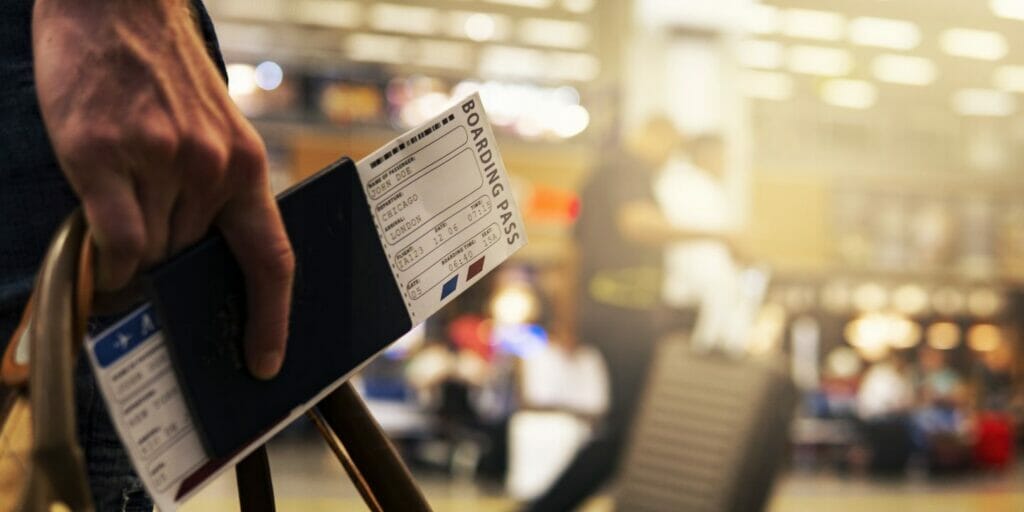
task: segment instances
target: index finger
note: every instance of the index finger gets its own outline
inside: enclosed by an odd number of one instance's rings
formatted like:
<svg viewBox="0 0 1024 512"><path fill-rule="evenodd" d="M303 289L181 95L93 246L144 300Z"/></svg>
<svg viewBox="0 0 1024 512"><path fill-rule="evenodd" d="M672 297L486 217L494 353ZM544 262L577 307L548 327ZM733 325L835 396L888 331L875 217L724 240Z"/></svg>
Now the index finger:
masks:
<svg viewBox="0 0 1024 512"><path fill-rule="evenodd" d="M268 187L256 187L238 194L228 201L219 215L217 223L245 276L247 304L247 317L245 329L245 356L249 370L257 378L268 379L277 374L283 362L287 335L294 267L294 256L278 209Z"/></svg>

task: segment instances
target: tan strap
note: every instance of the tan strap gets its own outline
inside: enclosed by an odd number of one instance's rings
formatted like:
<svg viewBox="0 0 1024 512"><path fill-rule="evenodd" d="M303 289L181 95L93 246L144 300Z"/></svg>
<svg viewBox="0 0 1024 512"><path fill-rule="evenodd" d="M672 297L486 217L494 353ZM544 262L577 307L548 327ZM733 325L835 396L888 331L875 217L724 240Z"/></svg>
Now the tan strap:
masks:
<svg viewBox="0 0 1024 512"><path fill-rule="evenodd" d="M95 293L94 283L95 277L95 249L91 231L87 227L79 250L78 269L75 291L75 306L76 332L81 335L72 341L72 352L77 355L78 351L82 346L87 327L89 317L92 310Z"/></svg>
<svg viewBox="0 0 1024 512"><path fill-rule="evenodd" d="M83 245L88 243L85 221L80 211L76 211L61 225L53 239L40 269L33 295L33 311L28 317L28 342L30 346L29 384L32 416L33 448L28 482L20 509L24 512L44 512L59 503L74 511L92 511L93 507L84 467L84 459L76 435L74 396L74 373L76 349L82 341L91 293L91 266L82 272Z"/></svg>
<svg viewBox="0 0 1024 512"><path fill-rule="evenodd" d="M265 445L258 448L238 463L235 470L241 512L275 512L276 508L269 462Z"/></svg>

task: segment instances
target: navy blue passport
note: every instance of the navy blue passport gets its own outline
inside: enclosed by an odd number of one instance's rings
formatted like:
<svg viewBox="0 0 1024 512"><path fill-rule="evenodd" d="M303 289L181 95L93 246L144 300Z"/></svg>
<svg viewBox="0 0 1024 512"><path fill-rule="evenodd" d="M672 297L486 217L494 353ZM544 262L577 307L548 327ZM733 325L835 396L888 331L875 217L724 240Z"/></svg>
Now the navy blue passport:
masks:
<svg viewBox="0 0 1024 512"><path fill-rule="evenodd" d="M242 349L245 313L245 287L241 271L221 235L214 235L160 266L148 275L151 298L162 322L182 389L210 456L228 458L341 377L355 369L411 329L411 323L379 239L353 161L344 158L278 197L281 213L296 256L297 266L286 357L280 374L271 381L258 381L246 371Z"/></svg>

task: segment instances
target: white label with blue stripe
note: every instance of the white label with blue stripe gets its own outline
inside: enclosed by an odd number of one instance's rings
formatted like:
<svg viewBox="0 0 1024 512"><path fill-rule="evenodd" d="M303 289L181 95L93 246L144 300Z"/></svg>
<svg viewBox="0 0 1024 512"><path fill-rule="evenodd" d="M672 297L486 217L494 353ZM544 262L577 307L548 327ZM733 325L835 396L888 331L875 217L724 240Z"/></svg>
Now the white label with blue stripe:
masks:
<svg viewBox="0 0 1024 512"><path fill-rule="evenodd" d="M140 477L160 510L173 510L188 496L178 496L182 483L209 460L204 451L178 383L157 317L149 304L137 309L86 342L86 347L98 385L105 399L116 429Z"/></svg>

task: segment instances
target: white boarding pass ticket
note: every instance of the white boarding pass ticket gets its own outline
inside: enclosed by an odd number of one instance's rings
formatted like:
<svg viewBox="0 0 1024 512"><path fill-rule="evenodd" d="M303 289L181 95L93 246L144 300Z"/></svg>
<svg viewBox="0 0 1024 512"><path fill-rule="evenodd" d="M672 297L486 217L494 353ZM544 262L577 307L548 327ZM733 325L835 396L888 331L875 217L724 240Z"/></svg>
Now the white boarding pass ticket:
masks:
<svg viewBox="0 0 1024 512"><path fill-rule="evenodd" d="M472 95L421 126L407 132L359 162L357 168L383 246L413 325L420 323L526 244L525 229L495 139L478 95ZM159 322L150 305L143 305L86 342L86 350L115 427L145 487L161 512L173 511L213 479L256 449L348 379L352 373L341 377L229 460L212 460L205 451L178 382Z"/></svg>
<svg viewBox="0 0 1024 512"><path fill-rule="evenodd" d="M358 162L357 167L377 230L413 325L418 324L457 296L471 284L509 257L526 243L525 228L492 130L478 94L474 94Z"/></svg>

